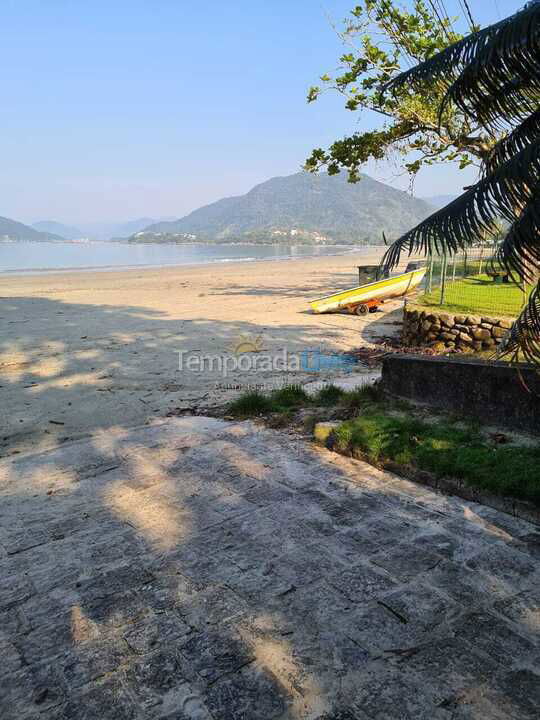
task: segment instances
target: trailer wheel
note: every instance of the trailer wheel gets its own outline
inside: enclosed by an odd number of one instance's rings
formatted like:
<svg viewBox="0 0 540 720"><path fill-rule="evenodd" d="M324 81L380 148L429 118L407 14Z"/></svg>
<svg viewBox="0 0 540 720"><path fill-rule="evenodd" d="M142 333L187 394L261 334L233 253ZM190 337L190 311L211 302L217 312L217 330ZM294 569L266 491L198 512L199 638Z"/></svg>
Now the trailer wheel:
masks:
<svg viewBox="0 0 540 720"><path fill-rule="evenodd" d="M359 316L362 316L368 314L369 310L369 306L366 304L361 304L357 306L356 306L354 310L355 314Z"/></svg>

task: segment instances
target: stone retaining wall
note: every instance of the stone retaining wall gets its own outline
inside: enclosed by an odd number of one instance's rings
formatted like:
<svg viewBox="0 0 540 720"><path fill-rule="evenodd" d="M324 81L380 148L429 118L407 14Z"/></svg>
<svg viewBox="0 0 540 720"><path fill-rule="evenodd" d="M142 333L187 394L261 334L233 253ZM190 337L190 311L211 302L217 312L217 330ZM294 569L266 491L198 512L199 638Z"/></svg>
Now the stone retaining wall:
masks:
<svg viewBox="0 0 540 720"><path fill-rule="evenodd" d="M443 312L435 312L431 309L423 309L419 307L406 307L404 311L402 338L403 344L410 347L428 345L439 351L457 350L464 352L476 352L492 350L498 345L512 324L512 320L489 317L468 315L454 315Z"/></svg>

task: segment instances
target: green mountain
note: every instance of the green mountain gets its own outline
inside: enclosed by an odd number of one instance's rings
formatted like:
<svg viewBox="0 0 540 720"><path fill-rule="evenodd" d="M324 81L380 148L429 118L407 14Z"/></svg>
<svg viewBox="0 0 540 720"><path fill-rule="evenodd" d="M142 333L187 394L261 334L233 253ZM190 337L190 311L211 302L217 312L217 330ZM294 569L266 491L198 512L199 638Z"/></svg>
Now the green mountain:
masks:
<svg viewBox="0 0 540 720"><path fill-rule="evenodd" d="M245 195L223 199L203 207L176 221L156 223L130 237L131 242L202 242L309 243L324 244L370 242L381 242L383 230L388 239L397 237L429 215L433 210L427 203L366 176L355 184L348 183L345 175L335 175L298 173L290 176L273 178L255 187Z"/></svg>
<svg viewBox="0 0 540 720"><path fill-rule="evenodd" d="M22 223L4 217L0 217L0 241L22 241L41 242L48 241L61 242L65 239L53 233L39 231Z"/></svg>
<svg viewBox="0 0 540 720"><path fill-rule="evenodd" d="M32 224L32 227L38 231L56 235L66 240L73 240L80 239L85 237L85 233L78 229L78 228L54 221L40 221Z"/></svg>

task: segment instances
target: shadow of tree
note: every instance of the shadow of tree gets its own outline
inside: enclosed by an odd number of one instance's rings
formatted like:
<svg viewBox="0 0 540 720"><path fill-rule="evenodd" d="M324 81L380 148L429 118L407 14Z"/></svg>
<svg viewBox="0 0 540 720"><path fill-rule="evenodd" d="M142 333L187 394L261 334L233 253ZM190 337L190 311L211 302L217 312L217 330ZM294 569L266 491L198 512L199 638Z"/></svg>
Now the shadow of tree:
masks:
<svg viewBox="0 0 540 720"><path fill-rule="evenodd" d="M37 708L44 718L265 718L451 717L456 707L476 718L492 716L502 706L509 716L525 717L534 704L535 609L538 598L538 567L533 526L473 504L435 494L426 489L247 422L235 424L205 417L168 420L137 429L116 426L55 450L0 463L1 512L0 609L3 655L1 717L29 717Z"/></svg>
<svg viewBox="0 0 540 720"><path fill-rule="evenodd" d="M278 322L274 316L265 324L247 319L242 321L213 319L209 317L171 318L170 313L143 306L118 306L77 303L39 297L13 297L0 299L0 321L5 330L0 342L0 390L6 412L0 437L0 454L40 448L86 436L99 428L142 424L173 409L190 410L221 405L233 396L219 387L232 381L241 385L254 383L269 385L290 381L305 382L313 379L312 373L288 373L281 369L256 372L236 370L232 379L209 367L202 373L179 369L179 350L189 354L221 355L232 352L239 340L261 338L261 350L274 357L285 349L292 353L321 346L336 353L352 348L344 340L346 333L353 339L352 330L363 323L353 316L330 316L296 315L298 322ZM369 321L385 323L382 315Z"/></svg>

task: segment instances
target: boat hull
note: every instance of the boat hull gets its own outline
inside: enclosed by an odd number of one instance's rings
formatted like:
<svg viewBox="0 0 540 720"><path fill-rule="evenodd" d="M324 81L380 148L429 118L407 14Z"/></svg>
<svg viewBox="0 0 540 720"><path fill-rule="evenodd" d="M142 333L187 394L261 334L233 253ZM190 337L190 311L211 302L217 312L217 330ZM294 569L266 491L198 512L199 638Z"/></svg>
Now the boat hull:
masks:
<svg viewBox="0 0 540 720"><path fill-rule="evenodd" d="M365 304L374 304L374 301L382 301L407 295L417 288L425 276L426 268L405 273L333 294L311 302L310 305L314 313L336 312L345 309L353 308L358 305Z"/></svg>

